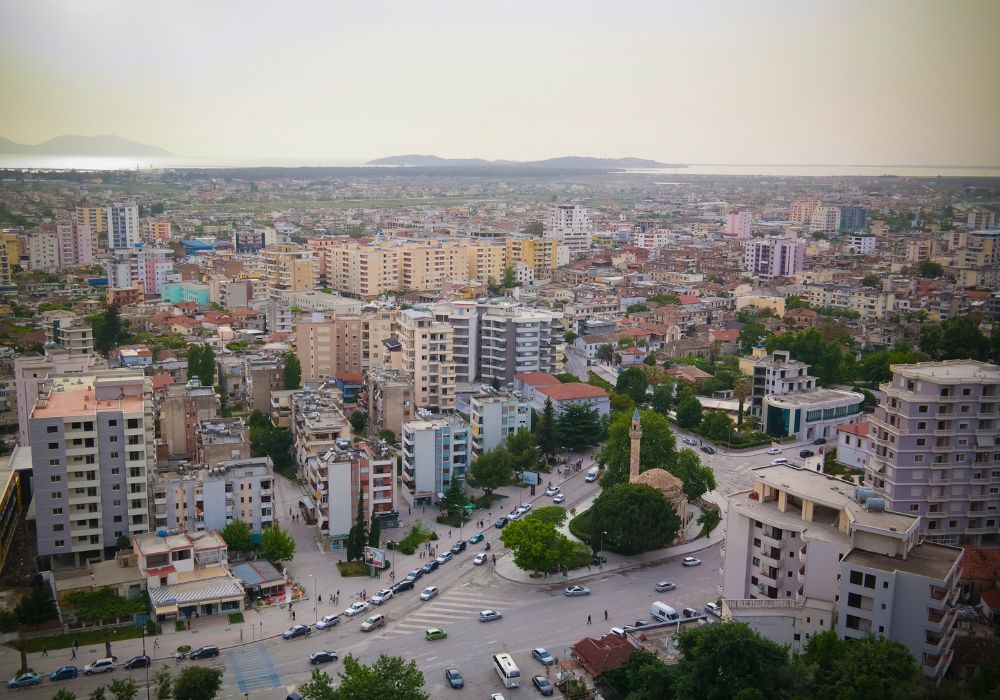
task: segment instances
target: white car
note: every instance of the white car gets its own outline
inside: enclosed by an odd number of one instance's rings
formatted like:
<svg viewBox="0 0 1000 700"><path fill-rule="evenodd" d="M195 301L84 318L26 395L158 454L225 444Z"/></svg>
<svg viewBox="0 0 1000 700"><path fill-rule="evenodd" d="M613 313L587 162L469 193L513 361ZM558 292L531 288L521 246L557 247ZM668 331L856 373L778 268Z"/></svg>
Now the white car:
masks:
<svg viewBox="0 0 1000 700"><path fill-rule="evenodd" d="M419 597L421 600L426 601L430 600L438 595L439 589L436 587L432 586L424 589L421 593Z"/></svg>
<svg viewBox="0 0 1000 700"><path fill-rule="evenodd" d="M382 589L377 592L370 598L370 602L376 605L380 605L390 599L393 595L393 591L389 589Z"/></svg>
<svg viewBox="0 0 1000 700"><path fill-rule="evenodd" d="M683 566L688 567L698 566L702 563L700 559L691 556L683 557L682 564Z"/></svg>
<svg viewBox="0 0 1000 700"><path fill-rule="evenodd" d="M351 617L369 610L371 606L366 602L359 601L354 603L342 613L346 616Z"/></svg>
<svg viewBox="0 0 1000 700"><path fill-rule="evenodd" d="M532 504L530 503L525 503L519 506L519 510L521 510L522 514L529 512L532 508Z"/></svg>
<svg viewBox="0 0 1000 700"><path fill-rule="evenodd" d="M338 625L340 621L340 615L328 615L316 622L315 627L321 630L329 628Z"/></svg>
<svg viewBox="0 0 1000 700"><path fill-rule="evenodd" d="M785 458L776 458L771 461L771 465L776 465L787 464L788 460Z"/></svg>
<svg viewBox="0 0 1000 700"><path fill-rule="evenodd" d="M451 560L453 556L452 552L449 550L443 553L436 558L437 563L440 565L446 563Z"/></svg>
<svg viewBox="0 0 1000 700"><path fill-rule="evenodd" d="M516 520L518 518L522 515L522 511L520 509L516 509L507 516L507 520L510 521Z"/></svg>
<svg viewBox="0 0 1000 700"><path fill-rule="evenodd" d="M477 554L473 561L474 566L478 566L483 564L487 561L487 557L485 553L479 552L481 553Z"/></svg>
<svg viewBox="0 0 1000 700"><path fill-rule="evenodd" d="M781 450L782 449L773 447L767 450L767 454L774 455L781 454Z"/></svg>
<svg viewBox="0 0 1000 700"><path fill-rule="evenodd" d="M675 590L676 587L674 583L667 581L660 581L655 584L655 591L662 592Z"/></svg>
<svg viewBox="0 0 1000 700"><path fill-rule="evenodd" d="M714 616L719 617L721 616L721 608L717 604L713 602L708 602L704 607L705 611Z"/></svg>
<svg viewBox="0 0 1000 700"><path fill-rule="evenodd" d="M590 595L590 589L588 588L576 585L577 586L572 586L565 589L564 594L569 597L573 597Z"/></svg>
<svg viewBox="0 0 1000 700"><path fill-rule="evenodd" d="M565 502L565 496L562 494L558 494L554 496L553 501L554 504L561 504Z"/></svg>
<svg viewBox="0 0 1000 700"><path fill-rule="evenodd" d="M91 663L84 667L83 672L86 675L91 675L97 673L103 673L115 671L116 664L114 658L102 658Z"/></svg>
<svg viewBox="0 0 1000 700"><path fill-rule="evenodd" d="M692 438L688 437L682 438L682 442L687 445L697 445L697 441Z"/></svg>
<svg viewBox="0 0 1000 700"><path fill-rule="evenodd" d="M545 494L547 496L555 496L560 490L560 486L551 486L546 489Z"/></svg>

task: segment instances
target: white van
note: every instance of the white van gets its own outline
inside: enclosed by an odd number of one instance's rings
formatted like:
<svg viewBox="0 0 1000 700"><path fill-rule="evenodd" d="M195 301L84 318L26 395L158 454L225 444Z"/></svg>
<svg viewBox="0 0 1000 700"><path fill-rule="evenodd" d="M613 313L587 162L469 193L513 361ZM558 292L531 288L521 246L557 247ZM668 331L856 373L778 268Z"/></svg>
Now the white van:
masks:
<svg viewBox="0 0 1000 700"><path fill-rule="evenodd" d="M661 621L666 622L674 622L680 619L676 610L658 600L650 605L650 614Z"/></svg>
<svg viewBox="0 0 1000 700"><path fill-rule="evenodd" d="M585 480L587 482L592 482L596 481L599 475L599 468L595 466L588 470Z"/></svg>

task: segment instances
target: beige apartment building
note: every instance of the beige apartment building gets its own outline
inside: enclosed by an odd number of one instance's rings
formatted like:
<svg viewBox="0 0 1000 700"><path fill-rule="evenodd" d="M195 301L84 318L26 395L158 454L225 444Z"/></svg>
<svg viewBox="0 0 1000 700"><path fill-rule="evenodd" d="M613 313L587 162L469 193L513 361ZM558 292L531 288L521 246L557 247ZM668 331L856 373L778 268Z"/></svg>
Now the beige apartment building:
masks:
<svg viewBox="0 0 1000 700"><path fill-rule="evenodd" d="M507 253L504 244L480 242L466 244L465 250L467 255L467 280L487 283L491 278L497 282L501 281L506 267Z"/></svg>
<svg viewBox="0 0 1000 700"><path fill-rule="evenodd" d="M384 354L383 340L391 338L397 313L397 309L376 309L367 311L360 315L329 312L317 312L297 317L295 324L295 351L302 364L302 381L325 381L345 372L363 372L372 367L381 367Z"/></svg>
<svg viewBox="0 0 1000 700"><path fill-rule="evenodd" d="M445 412L454 408L455 368L453 357L453 329L449 324L435 321L430 312L408 309L400 312L396 326L396 335L400 346L399 359L401 366L392 368L404 370L413 380L414 400L416 407Z"/></svg>
<svg viewBox="0 0 1000 700"><path fill-rule="evenodd" d="M259 254L262 264L265 284L268 289L268 298L278 300L284 291L312 291L317 289L319 284L319 260L309 251L293 245L283 245L261 250Z"/></svg>
<svg viewBox="0 0 1000 700"><path fill-rule="evenodd" d="M507 238L505 246L506 264L511 266L519 262L535 270L548 269L555 269L558 265L558 254L559 244L557 240L536 238Z"/></svg>
<svg viewBox="0 0 1000 700"><path fill-rule="evenodd" d="M81 207L77 207L75 214L76 223L80 226L89 226L92 233L92 251L96 252L102 248L106 249L107 245L101 245L103 238L107 232L107 220L105 207L100 206L85 206Z"/></svg>

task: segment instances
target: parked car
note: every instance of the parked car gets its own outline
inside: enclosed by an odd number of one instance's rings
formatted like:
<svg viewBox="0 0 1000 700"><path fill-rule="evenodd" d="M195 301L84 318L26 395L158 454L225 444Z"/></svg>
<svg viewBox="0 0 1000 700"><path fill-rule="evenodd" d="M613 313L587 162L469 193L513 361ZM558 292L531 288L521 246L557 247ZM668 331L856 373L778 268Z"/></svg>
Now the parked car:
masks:
<svg viewBox="0 0 1000 700"><path fill-rule="evenodd" d="M814 451L807 449L805 449L800 451L799 456L802 458L807 458L811 457L815 455Z"/></svg>
<svg viewBox="0 0 1000 700"><path fill-rule="evenodd" d="M698 617L699 613L694 609L689 607L685 607L682 611L684 618L691 618Z"/></svg>
<svg viewBox="0 0 1000 700"><path fill-rule="evenodd" d="M51 681L55 681L73 679L78 676L78 670L76 666L72 665L67 665L58 669L49 676Z"/></svg>
<svg viewBox="0 0 1000 700"><path fill-rule="evenodd" d="M479 622L485 622L502 619L502 615L499 611L491 610L485 610L480 612L479 617Z"/></svg>
<svg viewBox="0 0 1000 700"><path fill-rule="evenodd" d="M114 658L103 658L86 665L83 670L85 675L91 675L97 673L103 673L115 671L116 664Z"/></svg>
<svg viewBox="0 0 1000 700"><path fill-rule="evenodd" d="M189 653L188 658L191 660L197 660L219 656L219 648L214 645L207 645L198 648Z"/></svg>
<svg viewBox="0 0 1000 700"><path fill-rule="evenodd" d="M717 617L721 617L721 607L714 602L708 602L704 607L706 612Z"/></svg>
<svg viewBox="0 0 1000 700"><path fill-rule="evenodd" d="M436 560L439 565L448 562L453 556L451 551L446 551L436 558Z"/></svg>
<svg viewBox="0 0 1000 700"><path fill-rule="evenodd" d="M378 591L370 597L370 602L376 605L381 605L393 596L393 591L390 589L383 589Z"/></svg>
<svg viewBox="0 0 1000 700"><path fill-rule="evenodd" d="M697 441L694 439L689 437L685 437L681 440L684 444L692 446L697 445Z"/></svg>
<svg viewBox="0 0 1000 700"><path fill-rule="evenodd" d="M561 494L557 494L557 495L553 497L553 503L556 504L561 504L565 502L565 495Z"/></svg>
<svg viewBox="0 0 1000 700"><path fill-rule="evenodd" d="M683 557L682 564L683 566L688 567L698 566L702 563L700 559L691 556Z"/></svg>
<svg viewBox="0 0 1000 700"><path fill-rule="evenodd" d="M548 496L554 496L560 492L560 486L550 486L546 488L545 495Z"/></svg>
<svg viewBox="0 0 1000 700"><path fill-rule="evenodd" d="M504 516L500 516L495 523L495 527L498 529L502 529L508 522L508 518Z"/></svg>
<svg viewBox="0 0 1000 700"><path fill-rule="evenodd" d="M309 636L311 633L311 628L307 625L298 624L293 626L282 634L283 638L287 640L293 639L302 636Z"/></svg>
<svg viewBox="0 0 1000 700"><path fill-rule="evenodd" d="M787 464L788 460L785 458L776 458L771 461L771 465L776 465Z"/></svg>
<svg viewBox="0 0 1000 700"><path fill-rule="evenodd" d="M384 615L378 614L368 618L366 621L361 624L361 632L368 632L381 627L385 625L385 619Z"/></svg>
<svg viewBox="0 0 1000 700"><path fill-rule="evenodd" d="M460 672L454 668L447 668L445 671L445 677L451 687L455 689L459 689L464 687L464 680Z"/></svg>
<svg viewBox="0 0 1000 700"><path fill-rule="evenodd" d="M554 657L544 648L534 648L531 653L532 657L541 663L547 665L551 665L555 663Z"/></svg>
<svg viewBox="0 0 1000 700"><path fill-rule="evenodd" d="M522 511L519 509L515 509L506 516L506 520L509 522L516 520L522 515Z"/></svg>
<svg viewBox="0 0 1000 700"><path fill-rule="evenodd" d="M542 696L551 696L555 693L552 684L546 677L539 675L532 676L532 683L534 686Z"/></svg>
<svg viewBox="0 0 1000 700"><path fill-rule="evenodd" d="M484 552L480 552L474 557L473 564L477 566L484 564L487 560L487 556Z"/></svg>
<svg viewBox="0 0 1000 700"><path fill-rule="evenodd" d="M325 616L320 620L316 622L315 627L320 630L326 629L338 625L340 622L340 616L335 614Z"/></svg>
<svg viewBox="0 0 1000 700"><path fill-rule="evenodd" d="M480 532L475 534L468 540L469 544L477 544L485 539L485 536L483 532Z"/></svg>
<svg viewBox="0 0 1000 700"><path fill-rule="evenodd" d="M456 555L462 552L467 548L467 544L464 540L460 540L454 544L451 548L451 552Z"/></svg>
<svg viewBox="0 0 1000 700"><path fill-rule="evenodd" d="M313 665L335 661L339 658L337 653L332 651L317 651L310 654L309 663Z"/></svg>
<svg viewBox="0 0 1000 700"><path fill-rule="evenodd" d="M815 439L812 444L815 445L823 445L827 443L827 439L822 437L818 437L820 438Z"/></svg>
<svg viewBox="0 0 1000 700"><path fill-rule="evenodd" d="M436 560L430 560L422 567L425 574L426 573L430 573L437 569L440 565L440 562Z"/></svg>
<svg viewBox="0 0 1000 700"><path fill-rule="evenodd" d="M125 662L124 667L126 670L130 670L140 668L148 668L151 664L151 658L147 655L139 655L131 658Z"/></svg>
<svg viewBox="0 0 1000 700"><path fill-rule="evenodd" d="M710 454L714 454L717 452L716 451L713 447L706 445L700 448L703 453Z"/></svg>
<svg viewBox="0 0 1000 700"><path fill-rule="evenodd" d="M357 601L347 608L342 614L348 617L352 617L356 615L369 610L370 606L367 602Z"/></svg>
<svg viewBox="0 0 1000 700"><path fill-rule="evenodd" d="M781 449L780 448L772 447L767 450L767 454L772 455L782 454L781 453Z"/></svg>
<svg viewBox="0 0 1000 700"><path fill-rule="evenodd" d="M566 596L570 597L583 596L590 595L590 589L588 588L577 585L573 586L567 587L564 592Z"/></svg>
<svg viewBox="0 0 1000 700"><path fill-rule="evenodd" d="M443 630L439 628L430 628L425 631L425 639L428 641L432 641L447 638L447 633Z"/></svg>
<svg viewBox="0 0 1000 700"><path fill-rule="evenodd" d="M658 592L672 591L676 588L675 584L671 582L667 581L660 581L655 584L655 590Z"/></svg>
<svg viewBox="0 0 1000 700"><path fill-rule="evenodd" d="M437 587L432 586L424 589L419 596L421 600L426 601L430 600L438 595L439 591Z"/></svg>
<svg viewBox="0 0 1000 700"><path fill-rule="evenodd" d="M405 578L414 582L424 575L425 572L423 568L419 568L409 572Z"/></svg>
<svg viewBox="0 0 1000 700"><path fill-rule="evenodd" d="M519 506L519 509L522 513L523 514L531 511L532 507L533 507L531 503L524 503Z"/></svg>
<svg viewBox="0 0 1000 700"><path fill-rule="evenodd" d="M411 590L415 588L415 582L409 579L405 579L391 586L391 589L394 594L399 594L399 593L407 590Z"/></svg>
<svg viewBox="0 0 1000 700"><path fill-rule="evenodd" d="M33 672L28 672L18 675L8 681L7 686L9 688L15 688L26 687L40 684L42 677L40 674Z"/></svg>

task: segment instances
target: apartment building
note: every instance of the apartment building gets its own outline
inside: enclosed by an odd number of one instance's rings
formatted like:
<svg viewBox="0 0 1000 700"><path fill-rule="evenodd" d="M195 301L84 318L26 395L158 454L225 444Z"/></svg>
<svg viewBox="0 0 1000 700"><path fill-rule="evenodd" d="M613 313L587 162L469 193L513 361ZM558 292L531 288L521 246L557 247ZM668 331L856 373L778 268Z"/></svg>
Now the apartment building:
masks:
<svg viewBox="0 0 1000 700"><path fill-rule="evenodd" d="M60 267L88 266L94 263L95 253L93 246L94 233L90 226L80 224L73 220L60 220L55 223L59 249Z"/></svg>
<svg viewBox="0 0 1000 700"><path fill-rule="evenodd" d="M246 386L245 404L250 411L258 410L266 414L271 410L271 393L283 389L283 365L277 357L270 355L245 355L243 374Z"/></svg>
<svg viewBox="0 0 1000 700"><path fill-rule="evenodd" d="M886 502L888 508L922 517L922 536L931 541L976 546L997 546L1000 540L1000 366L968 360L945 361L891 366L892 380L879 386L884 395L870 420L869 446L865 480Z"/></svg>
<svg viewBox="0 0 1000 700"><path fill-rule="evenodd" d="M106 250L106 246L107 220L105 207L99 206L84 206L76 208L74 219L79 226L85 226L90 228L92 235L91 249L96 256L102 249Z"/></svg>
<svg viewBox="0 0 1000 700"><path fill-rule="evenodd" d="M505 443L507 439L521 429L531 429L531 407L524 395L489 389L486 392L472 397L470 403L471 445L474 456L490 451Z"/></svg>
<svg viewBox="0 0 1000 700"><path fill-rule="evenodd" d="M142 240L156 244L163 244L171 240L172 228L170 220L165 218L145 218L141 220Z"/></svg>
<svg viewBox="0 0 1000 700"><path fill-rule="evenodd" d="M366 371L364 396L367 401L367 410L369 421L377 431L389 430L399 437L402 432L402 427L405 422L413 419L415 415L413 380L404 371L376 368Z"/></svg>
<svg viewBox="0 0 1000 700"><path fill-rule="evenodd" d="M17 286L13 283L12 272L12 264L19 264L20 262L16 257L12 259L11 252L4 237L0 237L0 293L13 293L17 291Z"/></svg>
<svg viewBox="0 0 1000 700"><path fill-rule="evenodd" d="M156 473L152 484L154 525L156 529L178 530L191 533L208 530L223 530L230 521L239 520L247 523L256 535L274 523L274 477L272 459L266 456L254 458L248 457L219 461L208 467L183 467L173 470L161 470Z"/></svg>
<svg viewBox="0 0 1000 700"><path fill-rule="evenodd" d="M479 366L478 377L484 381L496 379L505 387L512 383L516 374L540 371L548 372L552 369L554 345L561 341L562 327L550 314L540 311L529 310L514 303L478 305L480 335L479 340Z"/></svg>
<svg viewBox="0 0 1000 700"><path fill-rule="evenodd" d="M48 390L46 383L50 376L76 374L91 374L108 368L107 362L101 357L94 355L73 355L67 349L60 346L45 348L44 355L32 354L20 355L14 358L13 369L16 398L18 426L18 443L25 446L29 444L29 422L32 411L38 398L46 394Z"/></svg>
<svg viewBox="0 0 1000 700"><path fill-rule="evenodd" d="M592 242L593 226L587 209L580 205L552 205L549 209L547 221L544 233L545 238L556 241L563 247L567 248L571 254L585 252L590 249Z"/></svg>
<svg viewBox="0 0 1000 700"><path fill-rule="evenodd" d="M813 214L816 208L820 206L820 200L813 198L800 198L793 201L790 206L788 220L794 223L806 224L810 223Z"/></svg>
<svg viewBox="0 0 1000 700"><path fill-rule="evenodd" d="M433 314L435 321L450 325L453 330L453 357L457 382L473 382L477 380L480 370L480 318L479 307L475 301L455 300L428 305L428 311Z"/></svg>
<svg viewBox="0 0 1000 700"><path fill-rule="evenodd" d="M357 517L359 501L364 519L369 526L373 520L383 514L388 515L394 511L395 499L395 455L383 441L376 444L343 444L321 455L309 457L302 470L304 483L311 495L306 502L307 509L312 512L321 535L328 537L331 549L340 549L346 546L347 536Z"/></svg>
<svg viewBox="0 0 1000 700"><path fill-rule="evenodd" d="M996 228L996 213L988 210L971 210L967 216L967 226L971 231Z"/></svg>
<svg viewBox="0 0 1000 700"><path fill-rule="evenodd" d="M72 355L89 355L94 353L94 345L93 330L89 323L72 312L58 309L38 313L38 321L45 331L46 337L46 342L63 347Z"/></svg>
<svg viewBox="0 0 1000 700"><path fill-rule="evenodd" d="M298 465L304 465L310 456L318 456L338 447L338 442L351 442L352 430L342 409L342 397L336 386L331 383L307 383L304 389L291 394L291 410L290 425L292 433L292 448Z"/></svg>
<svg viewBox="0 0 1000 700"><path fill-rule="evenodd" d="M399 355L401 366L391 368L404 370L413 380L415 406L441 412L454 409L455 366L453 356L453 345L454 331L449 324L437 322L429 312L406 308L398 314L396 325L396 337L400 345Z"/></svg>
<svg viewBox="0 0 1000 700"><path fill-rule="evenodd" d="M507 264L507 253L505 245L501 243L483 242L475 242L465 244L464 248L467 258L466 280L488 283L491 279L496 282L502 281Z"/></svg>
<svg viewBox="0 0 1000 700"><path fill-rule="evenodd" d="M871 288L834 284L811 284L801 286L800 296L815 308L829 307L854 311L864 320L881 320L892 314L896 309L896 298L894 292Z"/></svg>
<svg viewBox="0 0 1000 700"><path fill-rule="evenodd" d="M105 213L104 217L108 239L108 249L112 252L131 250L140 244L140 233L138 205L129 203L115 203L105 208Z"/></svg>
<svg viewBox="0 0 1000 700"><path fill-rule="evenodd" d="M727 214L726 225L724 231L727 236L735 236L740 239L750 238L752 234L753 221L752 212L746 209L743 209Z"/></svg>
<svg viewBox="0 0 1000 700"><path fill-rule="evenodd" d="M809 228L811 232L834 233L839 232L841 221L841 211L839 206L829 206L820 205L815 208L810 218L810 224Z"/></svg>
<svg viewBox="0 0 1000 700"><path fill-rule="evenodd" d="M869 256L876 253L878 245L878 239L870 235L851 235L847 240L849 249L859 255Z"/></svg>
<svg viewBox="0 0 1000 700"><path fill-rule="evenodd" d="M173 252L168 249L159 249L149 246L137 247L132 249L114 252L107 262L108 286L114 289L125 289L140 284L145 295L158 296L163 294L167 283L179 281L174 272ZM195 283L179 283L183 285L190 285Z"/></svg>
<svg viewBox="0 0 1000 700"><path fill-rule="evenodd" d="M326 248L325 254L328 286L342 293L369 300L401 288L401 253L399 248L391 245L366 245L344 243L346 244Z"/></svg>
<svg viewBox="0 0 1000 700"><path fill-rule="evenodd" d="M257 227L241 227L234 230L233 239L235 252L244 254L255 253L263 249L277 244L277 233L273 228Z"/></svg>
<svg viewBox="0 0 1000 700"><path fill-rule="evenodd" d="M751 356L739 358L740 372L751 379L751 390L750 401L747 407L749 413L762 420L765 397L773 395L784 395L796 392L811 391L816 390L816 378L808 374L809 365L792 359L789 351L775 351L770 354L762 346L753 348Z"/></svg>
<svg viewBox="0 0 1000 700"><path fill-rule="evenodd" d="M302 368L302 380L308 382L332 380L339 372L361 372L362 324L360 316L317 311L310 314L299 315L294 322L295 332L294 350Z"/></svg>
<svg viewBox="0 0 1000 700"><path fill-rule="evenodd" d="M27 236L27 247L29 259L29 265L32 270L49 272L58 269L60 265L60 244L57 232L52 225L44 225Z"/></svg>
<svg viewBox="0 0 1000 700"><path fill-rule="evenodd" d="M230 418L220 418L201 422L197 437L195 463L210 468L218 467L219 463L250 459L251 453L249 431L240 416Z"/></svg>
<svg viewBox="0 0 1000 700"><path fill-rule="evenodd" d="M506 264L512 266L519 262L537 272L556 268L559 264L558 257L559 242L555 240L544 238L512 237L507 238L505 242Z"/></svg>
<svg viewBox="0 0 1000 700"><path fill-rule="evenodd" d="M864 229L867 224L867 211L863 206L844 205L840 205L840 228L844 230L853 231L859 231Z"/></svg>
<svg viewBox="0 0 1000 700"><path fill-rule="evenodd" d="M46 568L81 568L89 558L107 559L118 546L118 540L149 531L147 477L155 467L154 424L150 382L139 371L117 369L92 374L51 377L47 393L36 402L30 416L28 428L33 475L38 555Z"/></svg>
<svg viewBox="0 0 1000 700"><path fill-rule="evenodd" d="M401 271L400 282L403 289L442 291L450 284L466 281L468 268L467 255L463 245L454 241L421 241L406 243L402 248L400 259L401 263Z"/></svg>
<svg viewBox="0 0 1000 700"><path fill-rule="evenodd" d="M940 678L951 661L955 611L947 608L958 600L962 549L919 540L919 517L885 509L885 503L872 491L838 479L784 464L753 469L754 488L729 496L723 588L723 618L744 621L775 642L789 645L792 652L800 652L813 634L832 629L847 640L873 634L899 641L908 648L929 678Z"/></svg>
<svg viewBox="0 0 1000 700"><path fill-rule="evenodd" d="M822 388L798 390L782 394L769 394L764 397L761 416L762 430L777 439L788 437L810 442L818 438L836 440L836 429L843 424L859 422L863 417L862 410L865 396L856 392Z"/></svg>
<svg viewBox="0 0 1000 700"><path fill-rule="evenodd" d="M803 270L804 262L805 242L787 238L770 237L762 239L755 239L744 241L745 254L744 259L744 269L763 281L779 277L793 277Z"/></svg>
<svg viewBox="0 0 1000 700"><path fill-rule="evenodd" d="M211 386L203 386L197 378L188 380L185 384L172 384L165 387L159 400L158 417L162 446L165 451L162 457L182 457L193 459L197 453L198 437L203 421L213 420L219 417L221 408L220 399Z"/></svg>
<svg viewBox="0 0 1000 700"><path fill-rule="evenodd" d="M431 418L429 414L420 419L404 423L402 427L402 449L403 453L402 476L403 489L400 495L411 506L433 505L448 487L453 479L464 479L470 461L471 443L471 427L457 416L449 415Z"/></svg>
<svg viewBox="0 0 1000 700"><path fill-rule="evenodd" d="M263 249L259 253L268 299L277 300L283 291L313 291L319 287L319 261L311 251L292 245L279 245Z"/></svg>

